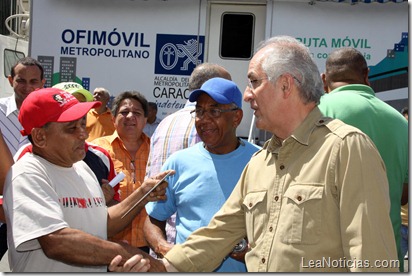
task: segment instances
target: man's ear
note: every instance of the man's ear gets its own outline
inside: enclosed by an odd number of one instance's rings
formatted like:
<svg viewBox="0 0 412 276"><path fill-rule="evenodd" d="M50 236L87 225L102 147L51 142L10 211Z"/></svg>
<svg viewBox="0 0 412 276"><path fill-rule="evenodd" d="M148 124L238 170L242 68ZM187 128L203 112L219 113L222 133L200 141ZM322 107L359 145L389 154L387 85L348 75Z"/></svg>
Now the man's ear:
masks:
<svg viewBox="0 0 412 276"><path fill-rule="evenodd" d="M324 88L324 92L327 93L331 92L329 90L329 88L326 81L326 75L325 73L321 73L321 77L323 84Z"/></svg>
<svg viewBox="0 0 412 276"><path fill-rule="evenodd" d="M13 79L11 75L9 75L8 78L8 80L11 86L13 87Z"/></svg>
<svg viewBox="0 0 412 276"><path fill-rule="evenodd" d="M370 68L368 66L367 71L364 77L364 81L366 85L370 86L370 82L368 78L369 72L370 72Z"/></svg>
<svg viewBox="0 0 412 276"><path fill-rule="evenodd" d="M36 145L37 147L44 148L47 144L47 137L46 132L44 128L33 128L31 134L33 145Z"/></svg>
<svg viewBox="0 0 412 276"><path fill-rule="evenodd" d="M243 110L241 109L237 109L239 110L234 111L235 115L233 121L235 127L238 127L240 124L242 120L243 116Z"/></svg>
<svg viewBox="0 0 412 276"><path fill-rule="evenodd" d="M283 93L283 97L288 98L291 93L293 84L291 83L294 83L294 79L292 75L288 74L285 74L280 76L279 81L280 87Z"/></svg>

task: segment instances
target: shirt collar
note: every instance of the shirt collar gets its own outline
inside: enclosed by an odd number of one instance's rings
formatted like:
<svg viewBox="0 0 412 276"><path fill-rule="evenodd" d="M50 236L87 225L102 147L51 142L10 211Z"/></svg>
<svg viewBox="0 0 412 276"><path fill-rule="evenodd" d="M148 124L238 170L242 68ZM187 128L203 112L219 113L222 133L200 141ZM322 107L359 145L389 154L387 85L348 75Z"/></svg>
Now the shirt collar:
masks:
<svg viewBox="0 0 412 276"><path fill-rule="evenodd" d="M351 84L347 85L344 85L337 88L331 91L329 94L342 92L343 91L353 91L353 92L358 94L360 93L364 93L369 94L375 96L375 93L373 89L369 86L361 84ZM327 95L326 93L325 95Z"/></svg>
<svg viewBox="0 0 412 276"><path fill-rule="evenodd" d="M13 95L9 97L9 102L8 100L7 105L6 116L8 116L12 113L16 111L18 111L16 103L15 95L13 92Z"/></svg>
<svg viewBox="0 0 412 276"><path fill-rule="evenodd" d="M108 137L108 142L109 140L110 144L114 144L112 143L116 140L118 140L122 145L123 143L120 137L117 132L117 130L115 130L113 134ZM150 139L146 134L142 132L142 135L143 139L142 137L143 142L150 143Z"/></svg>
<svg viewBox="0 0 412 276"><path fill-rule="evenodd" d="M117 130L115 130L112 135L109 136L108 140L110 143L111 145L117 138L120 142L121 140L117 132Z"/></svg>
<svg viewBox="0 0 412 276"><path fill-rule="evenodd" d="M274 135L272 137L269 141L266 142L263 148L265 148L270 152L274 153L279 151L280 147L284 144L290 139L294 139L299 143L307 146L309 143L310 137L315 128L320 126L331 120L332 118L324 117L317 106L308 114L308 115L295 131L288 137L283 141Z"/></svg>
<svg viewBox="0 0 412 276"><path fill-rule="evenodd" d="M107 106L106 109L102 114L106 114L107 113L111 114L111 111ZM98 114L97 110L95 109L97 108L93 108L89 111L95 114Z"/></svg>

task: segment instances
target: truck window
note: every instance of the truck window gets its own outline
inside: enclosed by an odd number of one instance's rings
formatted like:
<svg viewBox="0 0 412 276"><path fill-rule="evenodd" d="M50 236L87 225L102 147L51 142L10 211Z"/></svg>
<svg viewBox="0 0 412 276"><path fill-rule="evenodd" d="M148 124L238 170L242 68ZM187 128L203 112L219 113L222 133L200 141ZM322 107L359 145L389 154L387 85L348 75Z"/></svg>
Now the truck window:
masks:
<svg viewBox="0 0 412 276"><path fill-rule="evenodd" d="M16 64L18 60L25 57L25 54L22 52L12 50L8 49L5 49L4 52L4 74L6 78L7 78L11 71L11 68Z"/></svg>
<svg viewBox="0 0 412 276"><path fill-rule="evenodd" d="M248 60L252 57L253 49L253 42L254 32L255 18L253 14L249 13L225 13L222 14L220 46L220 57L223 59L244 59Z"/></svg>

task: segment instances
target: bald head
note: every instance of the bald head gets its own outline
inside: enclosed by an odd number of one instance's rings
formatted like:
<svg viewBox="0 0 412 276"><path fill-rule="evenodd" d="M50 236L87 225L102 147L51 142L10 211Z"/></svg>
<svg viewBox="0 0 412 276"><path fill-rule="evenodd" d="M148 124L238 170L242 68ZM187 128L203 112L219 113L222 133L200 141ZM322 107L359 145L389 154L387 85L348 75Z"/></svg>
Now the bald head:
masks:
<svg viewBox="0 0 412 276"><path fill-rule="evenodd" d="M357 50L353 48L341 48L332 52L328 57L326 61L326 66L325 73L321 75L324 82L325 91L329 92L338 87L349 84L359 84L370 85L368 78L369 69L366 61L363 55Z"/></svg>
<svg viewBox="0 0 412 276"><path fill-rule="evenodd" d="M196 67L193 71L189 79L189 91L192 91L196 89L200 89L200 88L204 82L212 78L216 77L220 77L228 80L232 80L231 76L227 70L221 66L216 64L210 63L203 63L196 66Z"/></svg>

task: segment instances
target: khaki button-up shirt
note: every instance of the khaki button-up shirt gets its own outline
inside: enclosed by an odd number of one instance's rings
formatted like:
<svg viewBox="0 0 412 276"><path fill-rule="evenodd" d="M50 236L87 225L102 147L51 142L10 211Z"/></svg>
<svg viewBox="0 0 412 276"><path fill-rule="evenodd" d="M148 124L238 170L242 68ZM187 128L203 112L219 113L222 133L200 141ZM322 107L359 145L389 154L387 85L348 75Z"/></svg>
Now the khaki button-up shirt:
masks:
<svg viewBox="0 0 412 276"><path fill-rule="evenodd" d="M246 264L249 272L257 272L280 271L285 272L312 271L399 271L394 236L389 215L389 202L388 185L384 164L376 148L369 138L359 130L336 120L323 117L316 107L293 134L282 142L274 136L251 160L243 172L234 191L207 227L195 231L184 244L177 245L164 257L180 271L212 271L243 236L247 236L251 249L246 255Z"/></svg>

